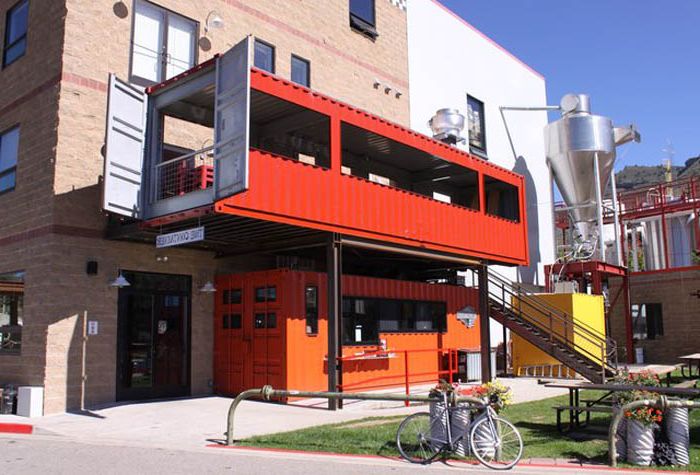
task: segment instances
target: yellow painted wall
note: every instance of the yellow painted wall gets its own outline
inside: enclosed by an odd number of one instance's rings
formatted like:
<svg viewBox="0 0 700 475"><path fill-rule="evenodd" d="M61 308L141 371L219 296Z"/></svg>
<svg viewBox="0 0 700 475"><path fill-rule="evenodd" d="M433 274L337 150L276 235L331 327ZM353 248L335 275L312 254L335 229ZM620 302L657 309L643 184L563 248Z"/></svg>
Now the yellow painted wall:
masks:
<svg viewBox="0 0 700 475"><path fill-rule="evenodd" d="M605 327L604 300L602 296L577 293L575 294L538 294L534 297L573 317L575 324L585 325L592 332L603 338L605 337ZM513 366L515 374L519 374L519 368L526 366L558 365L562 364L553 357L545 353L517 335L512 332L512 344ZM576 348L595 359L599 363L602 357L599 353L599 347L578 332L573 332L573 328L567 327L566 332ZM521 304L523 312L527 314L534 319L546 330L549 326L547 317L544 313ZM554 325L555 332L564 334L564 325ZM518 301L514 298L513 304L517 309Z"/></svg>

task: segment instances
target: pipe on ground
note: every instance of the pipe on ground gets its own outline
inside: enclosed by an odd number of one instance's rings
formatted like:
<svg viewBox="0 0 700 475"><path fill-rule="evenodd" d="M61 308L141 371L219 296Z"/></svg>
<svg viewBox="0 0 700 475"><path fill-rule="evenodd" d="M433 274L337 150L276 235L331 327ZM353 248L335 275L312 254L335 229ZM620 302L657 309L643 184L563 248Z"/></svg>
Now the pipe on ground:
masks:
<svg viewBox="0 0 700 475"><path fill-rule="evenodd" d="M259 396L268 401L275 398L293 397L308 398L318 398L350 400L371 400L384 401L417 402L440 402L444 401L440 398L423 395L401 395L366 393L317 392L311 391L283 390L275 390L271 385L267 385L262 388L251 389L244 391L237 396L231 404L228 413L226 439L226 445L230 446L234 445L234 423L235 413L237 408L243 400L248 399L252 397ZM456 396L453 392L449 404L465 403L469 403L479 407L485 407L485 400L467 396Z"/></svg>

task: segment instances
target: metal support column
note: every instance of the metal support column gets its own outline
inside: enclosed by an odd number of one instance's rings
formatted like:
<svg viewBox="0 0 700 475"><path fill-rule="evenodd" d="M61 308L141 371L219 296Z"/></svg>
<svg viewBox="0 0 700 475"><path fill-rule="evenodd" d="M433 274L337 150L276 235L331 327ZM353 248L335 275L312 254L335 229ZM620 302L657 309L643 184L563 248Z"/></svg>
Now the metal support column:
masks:
<svg viewBox="0 0 700 475"><path fill-rule="evenodd" d="M481 367L482 381L484 383L491 381L492 377L491 361L490 330L489 292L488 289L488 268L486 264L479 267L478 275L479 279L478 285L479 291L480 334Z"/></svg>
<svg viewBox="0 0 700 475"><path fill-rule="evenodd" d="M626 359L628 364L633 364L635 360L633 334L633 326L631 310L630 279L630 275L629 271L626 271L622 281L623 289L624 307L625 333Z"/></svg>
<svg viewBox="0 0 700 475"><path fill-rule="evenodd" d="M594 153L594 175L595 181L596 203L597 218L598 236L599 258L601 262L605 262L605 249L603 231L603 212L602 189L600 177L600 169L598 153Z"/></svg>
<svg viewBox="0 0 700 475"><path fill-rule="evenodd" d="M613 212L614 216L614 230L616 249L616 265L621 266L625 266L622 250L622 244L620 230L620 222L619 215L618 200L614 167L613 168L610 173Z"/></svg>
<svg viewBox="0 0 700 475"><path fill-rule="evenodd" d="M327 248L327 269L328 341L328 392L337 392L340 385L342 391L342 363L339 359L342 354L342 336L341 332L342 326L341 322L342 296L341 282L342 276L342 246L340 242L340 236L336 233L332 233ZM342 400L334 399L328 399L328 410L342 409Z"/></svg>

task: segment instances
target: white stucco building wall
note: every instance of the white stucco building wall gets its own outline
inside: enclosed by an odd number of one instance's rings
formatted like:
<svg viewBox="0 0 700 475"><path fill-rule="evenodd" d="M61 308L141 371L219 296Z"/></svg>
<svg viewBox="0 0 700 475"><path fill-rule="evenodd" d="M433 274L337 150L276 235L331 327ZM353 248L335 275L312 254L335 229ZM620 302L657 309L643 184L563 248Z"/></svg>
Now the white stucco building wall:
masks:
<svg viewBox="0 0 700 475"><path fill-rule="evenodd" d="M545 156L544 133L547 117L546 112L505 112L518 160L513 155L499 107L504 106L546 106L546 93L545 78L435 0L410 0L408 7L408 43L411 127L424 134L432 135L427 122L439 108L458 108L462 114L467 115L467 94L484 103L485 130L487 156L490 161L525 176L526 182L530 256L530 267L493 269L513 280L540 286L544 285L544 265L554 262L554 245L551 183ZM493 323L492 328L492 342L501 341L500 325ZM468 149L467 144L460 144L459 148Z"/></svg>

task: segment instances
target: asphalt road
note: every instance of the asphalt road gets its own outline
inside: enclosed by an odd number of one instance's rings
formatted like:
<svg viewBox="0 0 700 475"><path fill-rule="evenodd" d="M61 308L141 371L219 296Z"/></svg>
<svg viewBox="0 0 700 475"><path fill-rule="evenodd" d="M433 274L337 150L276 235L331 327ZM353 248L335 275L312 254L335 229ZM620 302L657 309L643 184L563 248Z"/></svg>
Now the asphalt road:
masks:
<svg viewBox="0 0 700 475"><path fill-rule="evenodd" d="M349 457L219 448L203 448L195 450L172 450L160 448L117 445L80 442L49 436L15 436L6 434L0 436L0 474L68 474L72 475L151 474L220 474L225 473L248 474L322 474L345 475L390 474L394 475L427 473L432 474L464 473L493 475L493 471L477 466L466 466L462 464L451 466L439 462L428 466L411 465L397 460L372 457ZM546 473L568 473L575 475L579 470L522 466L509 473L541 474ZM609 473L604 470L586 470L586 475L593 475ZM626 472L615 472L620 475Z"/></svg>

